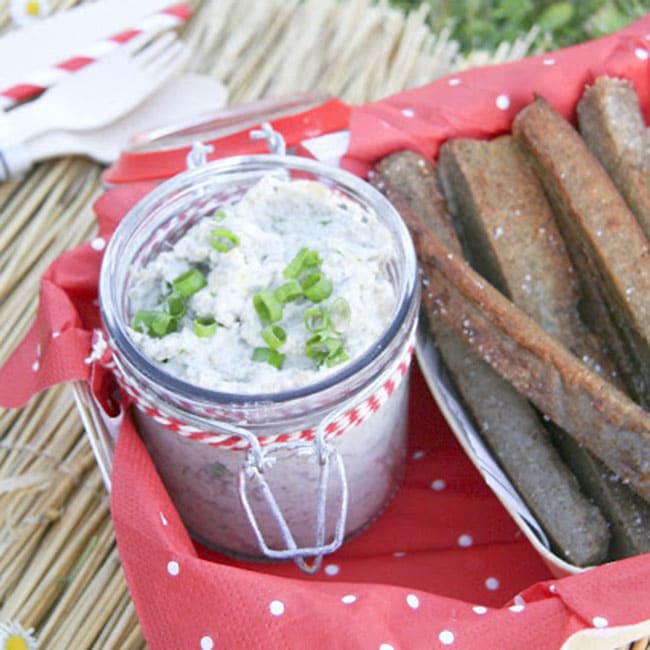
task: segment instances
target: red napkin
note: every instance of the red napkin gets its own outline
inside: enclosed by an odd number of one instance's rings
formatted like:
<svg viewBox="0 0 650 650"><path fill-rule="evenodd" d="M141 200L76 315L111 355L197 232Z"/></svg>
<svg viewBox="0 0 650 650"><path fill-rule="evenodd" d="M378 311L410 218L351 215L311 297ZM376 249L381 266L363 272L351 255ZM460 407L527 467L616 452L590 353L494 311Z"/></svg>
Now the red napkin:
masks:
<svg viewBox="0 0 650 650"><path fill-rule="evenodd" d="M647 586L650 582L650 555L604 565L572 577L555 580L462 452L430 396L416 365L413 370L409 424L409 462L405 483L384 514L369 529L326 558L323 569L315 576L305 576L292 564L245 563L213 553L190 540L126 411L114 459L112 510L122 564L146 638L151 649L198 648L409 648L558 648L574 631L592 628L606 634L615 626L634 624L650 618ZM433 158L441 141L452 135L490 136L507 129L516 111L538 91L569 116L583 85L600 73L623 74L634 81L647 109L650 16L612 37L512 64L470 71L352 110L351 147L344 165L362 174L380 156L403 147L415 147ZM17 407L38 391L57 382L91 378L102 403L109 404L111 382L101 381L102 362L90 363L92 331L99 325L96 297L98 272L104 246L123 214L152 187L141 183L109 191L95 203L100 233L94 240L60 257L43 276L39 313L34 327L0 372L0 404Z"/></svg>
<svg viewBox="0 0 650 650"><path fill-rule="evenodd" d="M573 119L577 102L585 85L601 74L626 77L632 80L643 103L646 121L650 121L650 85L648 56L650 52L650 14L619 32L610 36L557 51L528 58L508 64L475 68L443 78L425 86L402 92L376 102L353 108L350 119L351 142L344 166L364 177L374 161L396 150L411 148L432 159L436 156L439 146L450 137L492 137L510 130L510 126L518 111L533 100L535 94L541 95L566 117Z"/></svg>

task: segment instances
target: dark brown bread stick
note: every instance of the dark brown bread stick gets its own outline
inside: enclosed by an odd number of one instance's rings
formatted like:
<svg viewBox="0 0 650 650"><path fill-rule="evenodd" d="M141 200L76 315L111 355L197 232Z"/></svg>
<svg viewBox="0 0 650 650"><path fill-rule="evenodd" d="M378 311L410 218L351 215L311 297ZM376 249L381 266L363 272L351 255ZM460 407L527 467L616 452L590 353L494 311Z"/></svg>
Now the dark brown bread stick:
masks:
<svg viewBox="0 0 650 650"><path fill-rule="evenodd" d="M454 220L464 234L472 253L472 264L479 272L577 357L612 382L614 368L605 347L580 319L579 306L581 299L578 280L541 185L511 136L503 136L490 141L460 139L447 141L442 147L437 167ZM557 427L550 428L560 445L564 459L572 469L586 492L597 503L612 528L612 552L618 557L650 551L650 505L634 493L590 453Z"/></svg>
<svg viewBox="0 0 650 650"><path fill-rule="evenodd" d="M583 495L575 478L560 457L536 413L527 400L497 374L450 328L433 314L434 306L425 287L423 302L425 312L431 314L429 322L439 350L473 419L504 470L551 540L556 551L567 561L578 567L601 563L607 556L610 537L608 526L598 509ZM439 194L433 169L426 160L412 152L403 152L382 160L373 181L401 210L419 210L426 228L437 234L460 257L462 253L443 199Z"/></svg>
<svg viewBox="0 0 650 650"><path fill-rule="evenodd" d="M650 237L650 135L639 106L639 99L632 82L626 79L603 76L586 88L577 107L579 127L581 133L592 151L607 171L639 222L647 237Z"/></svg>
<svg viewBox="0 0 650 650"><path fill-rule="evenodd" d="M625 371L626 385L637 401L647 407L650 403L650 250L647 238L606 172L573 127L543 99L539 97L518 114L513 123L513 133L528 155L528 160L540 179L554 211L574 265L587 294L594 301L599 293L607 308L609 323L603 334L612 336L612 328L622 344L617 350L626 354L617 364Z"/></svg>
<svg viewBox="0 0 650 650"><path fill-rule="evenodd" d="M434 317L446 323L504 378L575 439L586 447L646 500L650 502L650 414L577 360L574 356L472 269L456 252L444 245L416 214L404 199L394 202L408 225L416 245L426 286L426 298L435 310Z"/></svg>

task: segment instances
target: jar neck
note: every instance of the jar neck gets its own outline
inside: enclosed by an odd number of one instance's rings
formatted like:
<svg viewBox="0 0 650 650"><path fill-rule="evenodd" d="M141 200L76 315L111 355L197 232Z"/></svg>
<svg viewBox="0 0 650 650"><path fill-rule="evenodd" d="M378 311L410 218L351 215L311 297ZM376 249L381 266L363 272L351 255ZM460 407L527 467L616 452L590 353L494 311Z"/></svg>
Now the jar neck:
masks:
<svg viewBox="0 0 650 650"><path fill-rule="evenodd" d="M406 374L412 357L419 301L416 296L395 335L378 354L344 381L336 382L324 389L286 399L281 394L247 402L203 401L180 396L149 378L110 342L118 378L123 387L137 406L164 426L196 440L203 440L209 444L233 443L227 446L248 446L238 430L242 428L257 436L304 436L325 418L336 419L335 410L342 422L333 424L333 431L340 433L341 428L355 423L348 416L359 409L380 407Z"/></svg>

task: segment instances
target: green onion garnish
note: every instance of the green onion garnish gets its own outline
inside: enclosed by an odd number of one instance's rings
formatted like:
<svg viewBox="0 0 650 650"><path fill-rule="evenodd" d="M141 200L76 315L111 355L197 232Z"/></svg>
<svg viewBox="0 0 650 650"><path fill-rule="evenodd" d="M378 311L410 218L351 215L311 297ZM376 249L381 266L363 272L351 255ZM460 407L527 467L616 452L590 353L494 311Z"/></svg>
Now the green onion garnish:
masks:
<svg viewBox="0 0 650 650"><path fill-rule="evenodd" d="M343 298L339 296L332 304L328 311L328 319L333 331L339 334L343 333L349 328L351 314L350 307L347 301Z"/></svg>
<svg viewBox="0 0 650 650"><path fill-rule="evenodd" d="M213 219L217 221L222 221L226 218L226 214L224 210L221 209L216 211L213 215Z"/></svg>
<svg viewBox="0 0 650 650"><path fill-rule="evenodd" d="M261 332L262 337L271 349L276 350L286 342L287 336L283 328L276 325L268 325Z"/></svg>
<svg viewBox="0 0 650 650"><path fill-rule="evenodd" d="M193 330L196 336L203 338L208 338L214 335L217 329L217 324L214 318L210 317L196 317L193 322Z"/></svg>
<svg viewBox="0 0 650 650"><path fill-rule="evenodd" d="M163 308L173 317L179 319L185 314L187 306L186 299L177 292L172 292L165 297Z"/></svg>
<svg viewBox="0 0 650 650"><path fill-rule="evenodd" d="M326 299L332 294L332 282L324 276L321 272L314 272L307 275L305 279L301 282L304 294L309 300L316 303Z"/></svg>
<svg viewBox="0 0 650 650"><path fill-rule="evenodd" d="M322 261L317 251L305 248L301 248L284 270L283 275L288 279L295 279L299 277L305 268L311 268L319 266Z"/></svg>
<svg viewBox="0 0 650 650"><path fill-rule="evenodd" d="M189 298L201 289L206 286L207 281L203 274L197 269L190 269L173 280L173 287L177 294L186 299Z"/></svg>
<svg viewBox="0 0 650 650"><path fill-rule="evenodd" d="M317 361L319 364L325 361L327 358L332 357L342 350L342 343L340 339L330 335L326 331L315 335L306 341L305 352L306 356Z"/></svg>
<svg viewBox="0 0 650 650"><path fill-rule="evenodd" d="M176 331L178 323L176 319L168 313L160 311L139 310L135 315L132 326L135 330L149 335L150 336L158 338L170 333Z"/></svg>
<svg viewBox="0 0 650 650"><path fill-rule="evenodd" d="M252 360L258 362L265 362L273 366L278 369L281 369L284 361L285 356L276 350L270 348L258 347L253 350Z"/></svg>
<svg viewBox="0 0 650 650"><path fill-rule="evenodd" d="M324 361L324 362L328 367L332 367L348 360L349 356L345 350L342 348L332 355L328 356Z"/></svg>
<svg viewBox="0 0 650 650"><path fill-rule="evenodd" d="M253 295L253 305L261 321L265 323L273 323L279 321L282 317L282 313L283 309L281 304L274 295L274 292L270 290L263 290Z"/></svg>
<svg viewBox="0 0 650 650"><path fill-rule="evenodd" d="M277 300L282 303L285 303L296 300L303 296L303 291L299 282L295 280L289 280L289 281L281 285L275 289L274 294Z"/></svg>
<svg viewBox="0 0 650 650"><path fill-rule="evenodd" d="M311 332L318 332L327 328L329 324L329 318L326 310L321 307L313 307L306 310L304 314L304 319L305 327Z"/></svg>
<svg viewBox="0 0 650 650"><path fill-rule="evenodd" d="M226 228L220 228L212 231L211 234L211 238L210 242L212 247L216 250L224 253L228 252L240 244L239 237Z"/></svg>

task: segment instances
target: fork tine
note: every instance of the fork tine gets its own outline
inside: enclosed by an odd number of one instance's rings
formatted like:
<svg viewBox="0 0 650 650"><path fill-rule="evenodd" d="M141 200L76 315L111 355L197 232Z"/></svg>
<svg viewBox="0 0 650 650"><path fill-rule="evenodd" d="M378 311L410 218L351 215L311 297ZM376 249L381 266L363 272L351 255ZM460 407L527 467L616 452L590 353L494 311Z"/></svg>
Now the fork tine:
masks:
<svg viewBox="0 0 650 650"><path fill-rule="evenodd" d="M190 53L189 48L179 41L177 41L160 54L155 60L150 63L148 69L152 71L163 70L167 69L171 66L177 69L183 66L188 60Z"/></svg>
<svg viewBox="0 0 650 650"><path fill-rule="evenodd" d="M152 63L156 62L161 55L173 44L178 41L176 34L172 32L166 32L149 43L137 53L138 61L145 67Z"/></svg>
<svg viewBox="0 0 650 650"><path fill-rule="evenodd" d="M160 33L143 32L124 42L119 47L119 51L129 55L135 55L140 50L146 47L153 39L158 37Z"/></svg>

